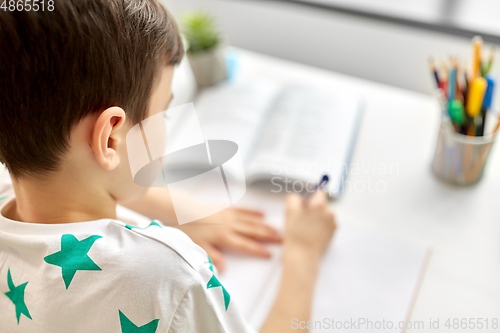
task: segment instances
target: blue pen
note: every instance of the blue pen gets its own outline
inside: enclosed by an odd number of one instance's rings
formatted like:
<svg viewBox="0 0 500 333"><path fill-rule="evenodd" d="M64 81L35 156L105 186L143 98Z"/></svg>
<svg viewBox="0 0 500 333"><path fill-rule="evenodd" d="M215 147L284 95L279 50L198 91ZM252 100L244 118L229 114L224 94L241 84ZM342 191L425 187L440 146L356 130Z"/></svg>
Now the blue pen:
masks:
<svg viewBox="0 0 500 333"><path fill-rule="evenodd" d="M449 102L453 101L453 100L455 97L456 77L456 68L454 64L453 64L450 70L450 73L448 85L448 98Z"/></svg>
<svg viewBox="0 0 500 333"><path fill-rule="evenodd" d="M329 179L328 175L323 175L322 178L319 183L314 186L313 190L307 193L306 194L304 197L304 204L308 204L307 203L312 195L313 194L319 189L326 185L328 183Z"/></svg>
<svg viewBox="0 0 500 333"><path fill-rule="evenodd" d="M487 86L483 100L481 111L481 116L482 120L481 124L477 129L476 136L483 136L484 134L485 124L487 111L491 108L493 93L495 85L495 81L494 78L489 75L488 74L485 78L487 82Z"/></svg>

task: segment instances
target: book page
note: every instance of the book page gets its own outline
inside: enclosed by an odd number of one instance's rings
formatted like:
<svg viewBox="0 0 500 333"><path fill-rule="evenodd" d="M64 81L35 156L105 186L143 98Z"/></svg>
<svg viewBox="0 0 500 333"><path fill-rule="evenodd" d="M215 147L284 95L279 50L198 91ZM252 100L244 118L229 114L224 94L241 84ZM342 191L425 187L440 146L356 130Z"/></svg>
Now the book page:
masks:
<svg viewBox="0 0 500 333"><path fill-rule="evenodd" d="M278 182L289 180L300 180L313 183L317 182L321 175L326 174L330 175L330 182L329 189L331 193L340 193L350 160L350 156L356 136L362 110L359 97L352 93L330 90L309 86L294 85L285 89L277 99L270 116L265 126L254 153L249 163L247 170L250 180L258 180L262 178L273 179Z"/></svg>
<svg viewBox="0 0 500 333"><path fill-rule="evenodd" d="M195 105L201 127L206 140L228 140L236 142L245 164L254 148L264 123L266 122L270 108L279 90L279 86L270 81L258 80L258 81L246 83L233 83L223 84L207 90L203 91L195 102Z"/></svg>

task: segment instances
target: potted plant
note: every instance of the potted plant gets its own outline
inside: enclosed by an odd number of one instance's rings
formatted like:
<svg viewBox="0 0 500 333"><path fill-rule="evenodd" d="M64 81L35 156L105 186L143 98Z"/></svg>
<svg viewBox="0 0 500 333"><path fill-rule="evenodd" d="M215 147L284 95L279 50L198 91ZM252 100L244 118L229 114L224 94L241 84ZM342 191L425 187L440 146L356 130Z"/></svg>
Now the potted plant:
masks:
<svg viewBox="0 0 500 333"><path fill-rule="evenodd" d="M213 17L206 13L202 12L194 12L192 13L185 13L182 18L183 27L182 31L188 44L187 50L187 54L193 73L200 88L211 86L225 79L227 75L224 57L221 46L221 39Z"/></svg>

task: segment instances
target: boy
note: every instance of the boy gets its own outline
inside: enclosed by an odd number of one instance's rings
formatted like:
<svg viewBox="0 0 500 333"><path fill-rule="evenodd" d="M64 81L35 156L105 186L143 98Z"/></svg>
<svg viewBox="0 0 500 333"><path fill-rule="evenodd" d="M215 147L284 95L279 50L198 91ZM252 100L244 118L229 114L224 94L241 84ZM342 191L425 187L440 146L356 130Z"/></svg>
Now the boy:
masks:
<svg viewBox="0 0 500 333"><path fill-rule="evenodd" d="M216 278L212 264L205 251L193 243L182 231L154 222L148 227L141 229L116 220L116 203L124 203L157 213L168 195L147 190L134 184L130 173L125 142L126 133L134 124L167 108L171 99L170 86L173 68L183 57L181 41L174 20L156 0L60 0L55 2L53 11L0 11L0 161L6 165L12 179L13 190L4 185L0 191L0 332L251 332L228 293ZM275 304L262 328L262 332L291 332L291 318L308 319L319 262L334 232L335 224L323 192L317 192L305 206L298 195L288 197L286 229L283 239L283 279ZM211 243L199 236L200 243Z"/></svg>

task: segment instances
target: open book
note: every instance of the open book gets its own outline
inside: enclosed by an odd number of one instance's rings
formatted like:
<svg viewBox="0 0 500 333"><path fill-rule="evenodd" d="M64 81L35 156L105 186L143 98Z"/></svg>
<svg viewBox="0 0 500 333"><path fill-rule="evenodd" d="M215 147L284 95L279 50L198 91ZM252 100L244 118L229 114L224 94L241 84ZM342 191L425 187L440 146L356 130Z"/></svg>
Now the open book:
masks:
<svg viewBox="0 0 500 333"><path fill-rule="evenodd" d="M203 135L206 140L229 140L237 143L239 152L244 164L247 183L266 182L277 192L300 192L314 186L323 174L328 174L331 179L327 190L334 198L341 194L362 114L362 104L358 96L347 91L336 91L319 87L296 85L282 86L269 81L256 81L248 83L228 83L203 91L195 102L196 111ZM182 124L191 121L182 118L173 129L172 136L177 138L188 135Z"/></svg>

